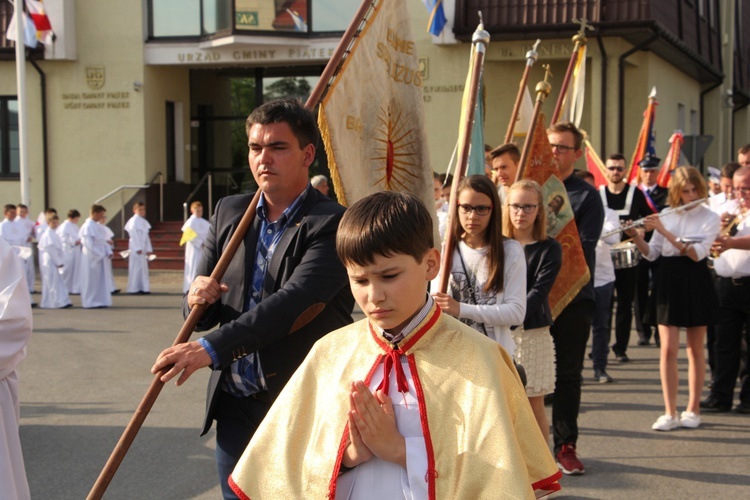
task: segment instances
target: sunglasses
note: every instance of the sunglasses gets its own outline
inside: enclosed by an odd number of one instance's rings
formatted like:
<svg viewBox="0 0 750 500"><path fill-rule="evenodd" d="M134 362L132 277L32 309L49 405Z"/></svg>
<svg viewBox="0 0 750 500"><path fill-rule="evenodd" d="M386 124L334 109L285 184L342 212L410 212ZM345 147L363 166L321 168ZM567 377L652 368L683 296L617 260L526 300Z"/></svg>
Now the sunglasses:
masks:
<svg viewBox="0 0 750 500"><path fill-rule="evenodd" d="M616 166L610 166L605 168L610 171L624 172L625 168L624 167Z"/></svg>

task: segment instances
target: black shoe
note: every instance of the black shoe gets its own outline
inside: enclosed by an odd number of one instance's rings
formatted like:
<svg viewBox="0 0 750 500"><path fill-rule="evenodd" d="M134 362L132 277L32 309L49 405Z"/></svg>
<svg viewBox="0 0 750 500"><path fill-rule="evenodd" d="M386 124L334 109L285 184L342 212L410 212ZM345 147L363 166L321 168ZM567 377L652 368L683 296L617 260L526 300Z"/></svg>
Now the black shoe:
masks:
<svg viewBox="0 0 750 500"><path fill-rule="evenodd" d="M650 344L650 340L646 339L640 339L637 343L638 346L649 346Z"/></svg>
<svg viewBox="0 0 750 500"><path fill-rule="evenodd" d="M609 383L613 382L613 381L612 377L607 374L605 370L599 370L595 369L594 372L594 380L600 383Z"/></svg>
<svg viewBox="0 0 750 500"><path fill-rule="evenodd" d="M112 294L116 294L120 293L121 289L116 289L111 292Z"/></svg>
<svg viewBox="0 0 750 500"><path fill-rule="evenodd" d="M735 408L735 412L741 414L750 414L750 403L746 402L740 402Z"/></svg>
<svg viewBox="0 0 750 500"><path fill-rule="evenodd" d="M727 405L719 402L716 398L710 396L704 400L700 402L700 408L708 412L722 413L727 412L731 410L731 404ZM748 408L748 409L750 413L750 408Z"/></svg>
<svg viewBox="0 0 750 500"><path fill-rule="evenodd" d="M629 357L624 353L620 354L616 354L616 360L621 363L625 363L630 361Z"/></svg>

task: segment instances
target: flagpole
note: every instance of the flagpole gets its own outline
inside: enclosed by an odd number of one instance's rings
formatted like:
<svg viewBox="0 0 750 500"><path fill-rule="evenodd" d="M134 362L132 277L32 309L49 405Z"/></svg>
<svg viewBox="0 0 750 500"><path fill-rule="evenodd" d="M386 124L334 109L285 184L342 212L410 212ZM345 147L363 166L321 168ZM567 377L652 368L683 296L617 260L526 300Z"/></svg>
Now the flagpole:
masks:
<svg viewBox="0 0 750 500"><path fill-rule="evenodd" d="M541 41L540 39L537 39L531 50L526 53L526 57L527 61L521 81L519 85L519 90L517 96L507 129L504 141L506 144L511 142L520 110L531 69L536 61L538 60L538 53L536 50Z"/></svg>
<svg viewBox="0 0 750 500"><path fill-rule="evenodd" d="M454 245L454 233L452 221L456 220L457 214L457 194L458 185L466 173L468 167L472 130L479 87L486 48L490 40L490 34L484 30L480 11L480 22L472 37L472 43L474 47L473 66L470 82L468 99L461 125L463 133L459 133L460 141L458 147L458 158L451 188L449 207L449 213L444 248L441 260L441 272L438 289L442 293L446 293L451 270Z"/></svg>
<svg viewBox="0 0 750 500"><path fill-rule="evenodd" d="M545 65L546 74L545 75L545 80L538 83L535 89L537 95L529 129L527 136L519 162L519 167L516 176L516 181L522 178L527 165L529 156L533 141L534 133L537 125L538 117L541 112L541 108L545 100L549 95L551 91L551 84L548 83L547 79L551 74L549 70L549 65Z"/></svg>
<svg viewBox="0 0 750 500"><path fill-rule="evenodd" d="M173 366L169 365L156 374L116 445L87 497L87 500L101 499L109 485L157 398L164 384L159 378ZM316 86L305 104L306 108L312 110L318 105L347 52L352 41L358 33L365 16L374 4L374 0L364 0L333 54ZM213 271L210 277L220 282L237 249L243 240L255 217L257 204L261 193L260 188L255 194ZM172 345L177 345L188 341L207 306L197 304L194 305Z"/></svg>
<svg viewBox="0 0 750 500"><path fill-rule="evenodd" d="M561 85L560 91L556 105L551 118L550 125L554 124L559 120L562 110L563 105L572 75L575 66L579 55L579 51L588 43L585 34L585 29L593 29L592 25L588 25L585 18L579 21L573 20L574 23L580 24L580 29L578 33L571 38L574 43L574 47L565 76Z"/></svg>
<svg viewBox="0 0 750 500"><path fill-rule="evenodd" d="M20 190L21 200L23 204L30 206L28 168L28 147L26 127L27 126L26 113L26 91L25 44L24 27L26 20L23 9L23 0L16 0L14 3L14 10L16 22L16 35L15 48L17 83L18 125Z"/></svg>

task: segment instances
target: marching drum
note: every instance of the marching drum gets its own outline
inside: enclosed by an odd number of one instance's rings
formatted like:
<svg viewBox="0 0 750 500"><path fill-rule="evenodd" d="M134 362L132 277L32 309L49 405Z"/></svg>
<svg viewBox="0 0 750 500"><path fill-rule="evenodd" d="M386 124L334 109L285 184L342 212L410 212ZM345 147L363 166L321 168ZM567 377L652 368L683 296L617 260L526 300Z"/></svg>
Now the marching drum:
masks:
<svg viewBox="0 0 750 500"><path fill-rule="evenodd" d="M639 262L642 256L635 243L628 241L627 242L623 242L613 245L611 249L611 256L615 269L623 269L635 267Z"/></svg>

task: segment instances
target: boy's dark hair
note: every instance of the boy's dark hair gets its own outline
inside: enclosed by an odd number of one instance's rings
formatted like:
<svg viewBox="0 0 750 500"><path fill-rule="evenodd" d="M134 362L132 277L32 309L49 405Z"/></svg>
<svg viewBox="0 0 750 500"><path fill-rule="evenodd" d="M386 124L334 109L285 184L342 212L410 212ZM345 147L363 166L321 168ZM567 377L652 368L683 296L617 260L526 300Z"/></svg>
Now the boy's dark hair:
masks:
<svg viewBox="0 0 750 500"><path fill-rule="evenodd" d="M721 177L732 179L735 173L741 166L738 162L729 162L724 165L721 170ZM746 153L741 153L744 154Z"/></svg>
<svg viewBox="0 0 750 500"><path fill-rule="evenodd" d="M6 204L4 207L4 212L6 215L9 211L18 209L17 208L16 205L10 204Z"/></svg>
<svg viewBox="0 0 750 500"><path fill-rule="evenodd" d="M584 138L583 133L572 122L566 121L562 121L554 124L547 129L547 133L560 133L569 132L573 135L574 139L574 147L576 151L581 149Z"/></svg>
<svg viewBox="0 0 750 500"><path fill-rule="evenodd" d="M70 219L78 218L81 215L79 211L75 209L70 209L67 214L67 217Z"/></svg>
<svg viewBox="0 0 750 500"><path fill-rule="evenodd" d="M595 180L595 177L590 171L586 170L577 170L573 173L578 177L584 180Z"/></svg>
<svg viewBox="0 0 750 500"><path fill-rule="evenodd" d="M90 210L90 214L106 212L106 208L104 206L97 204L93 204Z"/></svg>
<svg viewBox="0 0 750 500"><path fill-rule="evenodd" d="M745 155L749 153L750 153L750 143L744 145L739 148L737 153L738 155L741 154Z"/></svg>
<svg viewBox="0 0 750 500"><path fill-rule="evenodd" d="M268 102L256 108L248 117L246 123L246 132L249 137L251 127L256 124L265 125L286 122L299 142L301 149L312 143L317 150L319 134L315 118L312 112L303 107L298 100L291 98L286 98Z"/></svg>
<svg viewBox="0 0 750 500"><path fill-rule="evenodd" d="M521 153L517 145L513 143L506 143L497 147L490 152L491 158L493 159L507 153L509 154L514 163L518 164L520 160Z"/></svg>
<svg viewBox="0 0 750 500"><path fill-rule="evenodd" d="M24 204L20 203L16 205L16 208L20 210L21 209L27 209L28 211L28 206Z"/></svg>
<svg viewBox="0 0 750 500"><path fill-rule="evenodd" d="M412 194L383 191L371 195L357 202L347 209L339 225L336 240L336 247L339 258L345 265L352 264L363 267L373 263L376 255L390 257L396 254L411 255L417 262L421 262L426 253L434 246L432 218L423 203Z"/></svg>

